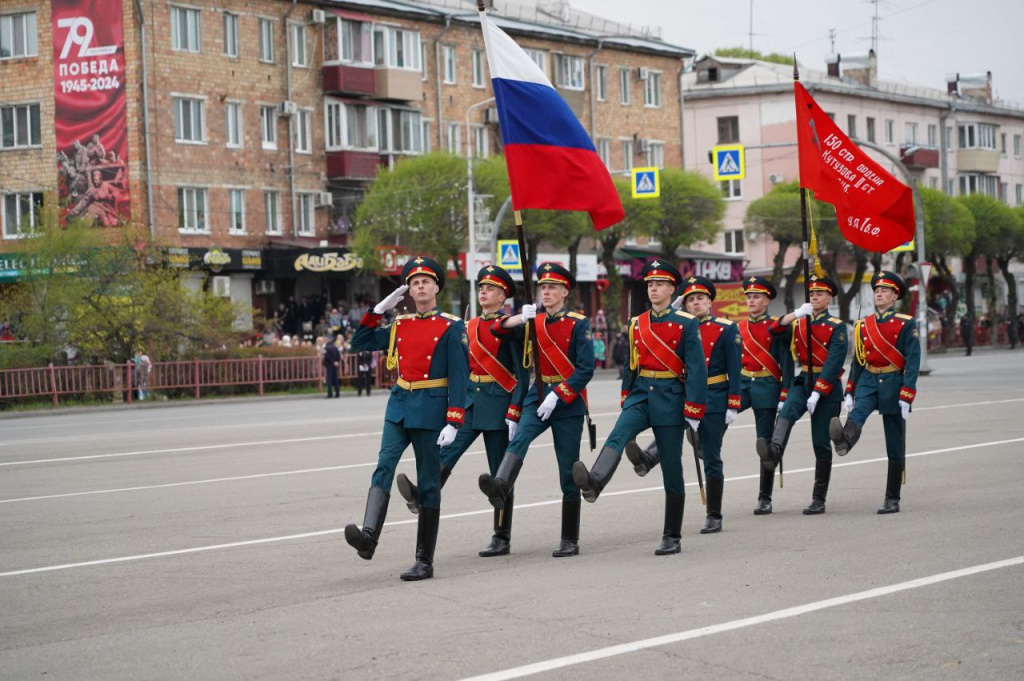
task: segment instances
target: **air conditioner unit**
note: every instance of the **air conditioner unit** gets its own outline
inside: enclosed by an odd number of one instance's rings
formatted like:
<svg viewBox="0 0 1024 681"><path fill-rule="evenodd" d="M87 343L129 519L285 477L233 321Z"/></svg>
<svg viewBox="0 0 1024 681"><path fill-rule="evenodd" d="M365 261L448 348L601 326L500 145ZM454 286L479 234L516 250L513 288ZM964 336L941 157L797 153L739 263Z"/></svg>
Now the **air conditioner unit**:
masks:
<svg viewBox="0 0 1024 681"><path fill-rule="evenodd" d="M230 276L215 276L211 278L211 289L214 296L223 297L230 297Z"/></svg>
<svg viewBox="0 0 1024 681"><path fill-rule="evenodd" d="M644 139L639 139L637 143L637 152L643 154L648 153L650 149L650 140Z"/></svg>
<svg viewBox="0 0 1024 681"><path fill-rule="evenodd" d="M786 180L783 174L774 173L769 175L769 181L773 184L778 184L782 183Z"/></svg>
<svg viewBox="0 0 1024 681"><path fill-rule="evenodd" d="M493 107L489 107L484 110L484 122L487 124L498 124L499 120L497 108Z"/></svg>
<svg viewBox="0 0 1024 681"><path fill-rule="evenodd" d="M278 107L278 115L288 117L295 115L298 110L297 104L295 102L286 100L281 102Z"/></svg>
<svg viewBox="0 0 1024 681"><path fill-rule="evenodd" d="M275 280L259 280L255 282L255 295L272 295L275 291Z"/></svg>
<svg viewBox="0 0 1024 681"><path fill-rule="evenodd" d="M309 19L310 23L315 24L324 24L326 20L326 15L324 9L312 9L309 15Z"/></svg>
<svg viewBox="0 0 1024 681"><path fill-rule="evenodd" d="M646 67L639 67L637 70L637 79L646 81L649 76L649 69Z"/></svg>
<svg viewBox="0 0 1024 681"><path fill-rule="evenodd" d="M333 205L333 196L331 192L327 191L318 192L315 197L314 203L316 207L324 207Z"/></svg>

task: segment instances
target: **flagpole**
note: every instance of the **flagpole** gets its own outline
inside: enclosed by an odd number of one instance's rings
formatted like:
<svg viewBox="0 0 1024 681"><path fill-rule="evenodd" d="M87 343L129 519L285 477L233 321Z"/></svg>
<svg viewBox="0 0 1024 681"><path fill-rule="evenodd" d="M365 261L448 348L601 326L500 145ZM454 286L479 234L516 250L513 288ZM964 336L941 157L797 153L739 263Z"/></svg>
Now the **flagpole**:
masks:
<svg viewBox="0 0 1024 681"><path fill-rule="evenodd" d="M800 201L803 248L805 301L810 304L810 252L809 245L810 241L807 212L807 201L806 192L801 182L800 191ZM812 323L813 312L807 319L806 330L808 381L805 385L808 399L810 397L815 384L814 371ZM793 80L799 83L799 76L798 65L794 54Z"/></svg>
<svg viewBox="0 0 1024 681"><path fill-rule="evenodd" d="M527 252L525 237L525 231L520 210L513 211L519 248L524 287L524 297L530 304L535 304L532 274L535 254L531 254ZM539 344L531 342L531 332L536 323L532 320L526 322L524 344L533 348L531 352L533 363L539 403L544 398L542 377L539 359L540 355Z"/></svg>

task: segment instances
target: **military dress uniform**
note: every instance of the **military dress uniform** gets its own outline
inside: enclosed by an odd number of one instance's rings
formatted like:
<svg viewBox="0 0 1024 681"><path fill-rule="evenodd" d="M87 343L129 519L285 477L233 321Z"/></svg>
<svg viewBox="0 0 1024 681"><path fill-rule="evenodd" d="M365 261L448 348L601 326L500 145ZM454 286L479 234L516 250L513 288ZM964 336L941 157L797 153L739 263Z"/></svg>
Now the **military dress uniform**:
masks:
<svg viewBox="0 0 1024 681"><path fill-rule="evenodd" d="M578 554L580 511L580 490L573 480L572 465L578 459L584 420L588 412L585 388L594 373L594 356L590 324L587 316L562 309L552 313L538 314L534 321L535 341L539 348L540 386L535 382L526 396L519 425L495 474L481 474L478 485L495 508L502 508L512 491L530 444L550 426L552 432L562 494L562 518L561 541L553 556L562 557ZM569 271L556 263L543 263L538 266L538 284L549 283L561 284L571 290L576 282ZM559 398L547 421L537 415L543 400L551 391ZM495 322L494 333L499 336L521 332L521 328L507 329Z"/></svg>
<svg viewBox="0 0 1024 681"><path fill-rule="evenodd" d="M398 316L388 328L377 328L381 315L370 311L365 314L350 343L355 350L387 350L388 369L397 368L399 377L391 392L386 409L378 462L372 477L362 529L352 524L345 527L346 540L367 560L372 558L384 523L395 469L405 449L411 444L415 453L421 510L418 525L416 565L403 579L421 579L431 576L440 512L439 451L438 436L447 423L458 428L463 423L469 373L465 324L459 317L433 309L425 312ZM407 262L402 273L403 282L422 273L431 276L443 287L445 273L438 263L428 258L418 257Z"/></svg>
<svg viewBox="0 0 1024 681"><path fill-rule="evenodd" d="M623 376L620 401L622 410L596 461L590 471L581 461L573 464L574 479L588 502L594 502L609 482L621 458L624 447L642 431L652 427L662 466L663 482L666 494L663 539L655 555L679 553L685 496L682 460L683 430L686 426L685 418L700 420L705 410L707 373L697 320L693 315L668 307L660 312L650 310L632 319L629 326L630 364ZM645 264L642 271L643 281L664 280L677 287L682 277L673 265L655 259Z"/></svg>
<svg viewBox="0 0 1024 681"><path fill-rule="evenodd" d="M493 325L504 321L505 315L493 313L481 315L467 322L468 348L470 371L465 407L465 419L454 442L440 450L440 485L444 486L457 462L479 436L483 437L490 473L494 475L509 444L509 421L518 423L529 384L529 375L523 364L522 344L509 334L494 335ZM513 504L513 496L510 492L503 507L494 511L494 533L490 544L478 554L483 557L506 555L509 549ZM510 274L499 266L487 266L478 272L477 285L488 284L504 289L507 300L514 296L515 284ZM397 476L397 486L412 512L417 513L419 505L419 490L403 473Z"/></svg>
<svg viewBox="0 0 1024 681"><path fill-rule="evenodd" d="M772 336L771 327L779 319L775 316L763 314L757 317L751 316L737 324L742 341L741 400L740 412L752 408L755 419L756 438L771 438L780 403L785 401L793 375L792 359L789 351L790 343L790 333ZM772 512L771 504L774 476L773 470L761 468L758 502L754 515L764 515ZM744 294L759 293L773 300L777 295L777 289L771 281L763 277L751 276L744 281Z"/></svg>
<svg viewBox="0 0 1024 681"><path fill-rule="evenodd" d="M871 413L877 410L882 416L888 460L888 470L885 499L878 513L885 514L899 512L900 490L905 464L905 413L909 412L915 397L920 361L919 333L913 316L895 313L891 308L873 314L857 322L854 332L855 355L845 393L853 398L853 407L844 426L838 417L830 422L830 434L838 455L845 455L859 440L862 428ZM906 294L903 280L895 273L883 271L872 277L871 288L885 287L895 290L899 300Z"/></svg>
<svg viewBox="0 0 1024 681"><path fill-rule="evenodd" d="M808 515L824 513L826 497L830 480L833 454L829 433L829 421L840 413L842 404L842 391L835 389L840 383L848 347L846 327L842 320L831 316L827 310L793 322L791 330L776 320L771 327L772 334L778 338L791 333L791 356L801 367L801 372L790 385L783 408L779 414L771 439L758 438L757 449L764 466L773 471L782 460L793 424L808 410L807 403L812 394L819 393L818 402L811 416L811 431L815 462L815 478L812 493L812 502L803 512ZM825 291L835 295L839 288L828 278L811 275L810 291ZM809 322L813 339L813 355L814 383L810 386L807 340L807 324Z"/></svg>

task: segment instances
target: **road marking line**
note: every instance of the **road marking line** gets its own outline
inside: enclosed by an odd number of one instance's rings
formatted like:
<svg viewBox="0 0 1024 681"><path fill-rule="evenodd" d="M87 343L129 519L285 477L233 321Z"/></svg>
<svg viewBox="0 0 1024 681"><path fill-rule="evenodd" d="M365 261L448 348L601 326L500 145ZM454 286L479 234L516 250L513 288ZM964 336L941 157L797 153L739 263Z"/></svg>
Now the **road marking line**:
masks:
<svg viewBox="0 0 1024 681"><path fill-rule="evenodd" d="M670 634L607 647L530 664L491 673L468 677L462 681L505 681L654 648L795 617L828 609L992 571L1024 564L1024 555L1012 558L969 567L805 604L760 615Z"/></svg>
<svg viewBox="0 0 1024 681"><path fill-rule="evenodd" d="M155 558L206 552L213 550L249 546L342 533L345 528L332 528L332 529L198 547L66 564L16 570L0 573L0 578L92 566L127 562ZM1023 437L1014 439L972 444L963 446L924 451L907 455L907 457L918 457L1006 444L1024 442ZM461 518L494 513L493 509L489 507L485 509L441 515L442 520ZM663 491L663 487L659 486L604 493L602 496L618 496L648 492ZM545 501L516 505L515 509L537 508L561 503L561 498ZM834 464L834 467L854 466L887 461L886 457ZM386 522L385 526L411 525L417 523L417 517L405 520ZM731 482L759 478L759 474L728 477L726 481ZM812 472L814 467L786 471L790 474ZM686 483L687 487L695 487L696 483Z"/></svg>

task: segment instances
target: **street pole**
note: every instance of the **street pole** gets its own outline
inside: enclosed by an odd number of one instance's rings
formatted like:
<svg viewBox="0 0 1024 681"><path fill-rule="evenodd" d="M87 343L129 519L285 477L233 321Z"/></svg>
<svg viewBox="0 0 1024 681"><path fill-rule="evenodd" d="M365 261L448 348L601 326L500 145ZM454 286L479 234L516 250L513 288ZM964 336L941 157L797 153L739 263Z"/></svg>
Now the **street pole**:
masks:
<svg viewBox="0 0 1024 681"><path fill-rule="evenodd" d="M468 239L466 271L466 278L470 282L469 305L469 315L471 319L476 317L477 302L475 292L472 285L476 274L473 270L476 253L475 196L473 180L473 160L474 156L473 141L471 137L470 114L473 110L496 101L493 97L469 106L465 113L466 143L468 214Z"/></svg>

